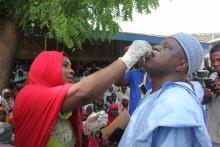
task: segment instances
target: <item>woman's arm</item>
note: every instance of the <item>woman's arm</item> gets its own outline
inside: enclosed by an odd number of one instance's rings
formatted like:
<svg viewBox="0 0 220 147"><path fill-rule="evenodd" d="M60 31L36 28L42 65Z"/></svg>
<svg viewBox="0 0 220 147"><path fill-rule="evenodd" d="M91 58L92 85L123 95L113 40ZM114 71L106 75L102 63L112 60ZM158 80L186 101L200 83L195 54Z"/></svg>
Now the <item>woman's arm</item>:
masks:
<svg viewBox="0 0 220 147"><path fill-rule="evenodd" d="M111 86L113 82L117 80L120 76L122 76L127 69L132 67L143 55L147 53L148 53L149 55L152 50L152 49L148 42L139 40L135 41L134 41L128 50L123 57L115 61L111 64L105 68L100 70L89 76L84 79L78 83L74 84L69 90L66 95L61 109L61 112L67 112L86 104L92 101L97 97L103 94L104 91Z"/></svg>

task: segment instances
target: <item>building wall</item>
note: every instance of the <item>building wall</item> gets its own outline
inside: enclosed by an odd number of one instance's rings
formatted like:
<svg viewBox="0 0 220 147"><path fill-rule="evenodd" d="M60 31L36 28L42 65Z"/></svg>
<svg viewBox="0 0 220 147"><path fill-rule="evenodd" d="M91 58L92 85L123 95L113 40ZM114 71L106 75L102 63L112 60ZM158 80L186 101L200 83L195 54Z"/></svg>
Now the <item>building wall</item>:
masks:
<svg viewBox="0 0 220 147"><path fill-rule="evenodd" d="M99 61L105 60L107 61L111 61L117 59L121 54L122 49L130 44L132 42L120 41L110 41L112 42L107 41L107 40L103 42L100 40L97 41L92 44L91 45L88 41L83 45L82 49L75 49L73 52L73 49L67 49L65 45L53 39L46 39L45 41L45 38L41 36L32 36L34 37L23 36L18 44L18 48L16 54L16 58L19 59L28 60L32 60L42 51L46 49L46 50L50 50L65 51L68 55L72 61L80 61L84 62Z"/></svg>

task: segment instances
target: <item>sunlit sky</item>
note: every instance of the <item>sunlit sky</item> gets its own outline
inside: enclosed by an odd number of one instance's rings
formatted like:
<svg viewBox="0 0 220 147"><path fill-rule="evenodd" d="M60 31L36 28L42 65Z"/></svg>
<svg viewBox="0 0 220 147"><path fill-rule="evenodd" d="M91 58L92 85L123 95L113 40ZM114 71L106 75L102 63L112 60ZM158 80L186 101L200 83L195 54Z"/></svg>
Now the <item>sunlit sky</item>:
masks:
<svg viewBox="0 0 220 147"><path fill-rule="evenodd" d="M178 32L183 32L192 34L197 33L220 33L220 0L160 0L159 2L160 6L155 10L153 10L151 14L145 15L147 14L142 14L133 13L133 21L127 22L121 22L119 23L121 27L123 32L130 32L148 34L167 35L172 34Z"/></svg>

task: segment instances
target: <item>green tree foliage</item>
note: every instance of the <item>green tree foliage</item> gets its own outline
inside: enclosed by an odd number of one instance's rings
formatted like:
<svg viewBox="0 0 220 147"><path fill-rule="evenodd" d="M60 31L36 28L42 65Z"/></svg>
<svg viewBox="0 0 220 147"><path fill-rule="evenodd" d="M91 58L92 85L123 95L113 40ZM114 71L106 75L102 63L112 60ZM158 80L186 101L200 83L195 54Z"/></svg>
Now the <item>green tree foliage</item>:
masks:
<svg viewBox="0 0 220 147"><path fill-rule="evenodd" d="M132 15L133 9L140 13L144 13L147 14L151 12L151 9L156 9L158 5L158 0L0 0L0 17L4 17L9 18L15 22L24 33L29 34L40 34L49 36L51 38L55 38L60 41L63 41L69 48L75 46L81 47L82 43L87 39L91 40L91 38L95 39L100 38L105 39L107 31L109 34L110 38L112 38L114 34L120 31L120 27L117 21L120 20L126 21L128 20L132 20Z"/></svg>

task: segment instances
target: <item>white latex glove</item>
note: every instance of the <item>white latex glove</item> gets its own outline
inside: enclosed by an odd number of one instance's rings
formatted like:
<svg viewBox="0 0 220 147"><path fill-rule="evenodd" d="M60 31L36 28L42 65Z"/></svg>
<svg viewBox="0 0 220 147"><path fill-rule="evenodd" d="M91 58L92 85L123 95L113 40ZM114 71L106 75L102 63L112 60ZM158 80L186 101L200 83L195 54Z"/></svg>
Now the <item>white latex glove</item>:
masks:
<svg viewBox="0 0 220 147"><path fill-rule="evenodd" d="M141 40L135 40L131 45L128 50L125 54L121 59L126 65L129 70L142 56L146 55L150 55L152 51L152 47L151 46L147 41Z"/></svg>

